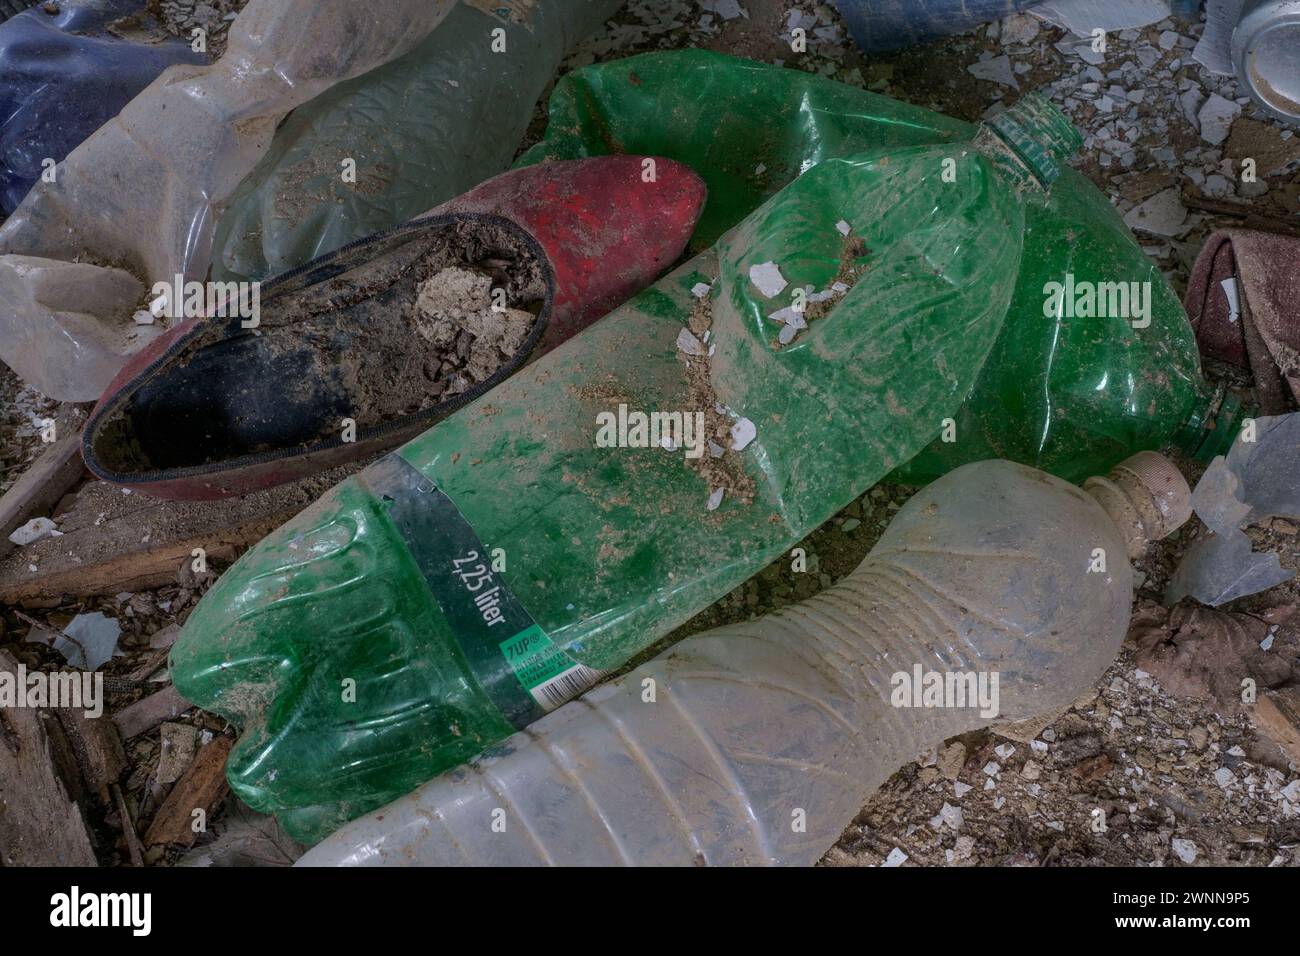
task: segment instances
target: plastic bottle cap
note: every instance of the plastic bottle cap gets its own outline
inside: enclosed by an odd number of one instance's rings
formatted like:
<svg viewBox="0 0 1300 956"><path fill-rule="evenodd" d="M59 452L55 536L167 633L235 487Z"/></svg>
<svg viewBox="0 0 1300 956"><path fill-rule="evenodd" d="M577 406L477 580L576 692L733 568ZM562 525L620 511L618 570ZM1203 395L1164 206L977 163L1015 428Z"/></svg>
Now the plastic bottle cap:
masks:
<svg viewBox="0 0 1300 956"><path fill-rule="evenodd" d="M1179 469L1166 458L1154 452L1144 451L1133 456L1116 466L1107 478L1093 477L1085 482L1084 489L1100 503L1125 536L1129 557L1134 558L1141 556L1148 543L1165 538L1184 524L1192 515L1191 490Z"/></svg>
<svg viewBox="0 0 1300 956"><path fill-rule="evenodd" d="M1143 451L1129 458L1116 467L1111 474L1112 479L1127 488L1140 506L1148 500L1154 505L1156 515L1148 528L1151 540L1160 540L1171 534L1189 520L1192 514L1191 490L1180 470L1164 456L1150 451Z"/></svg>
<svg viewBox="0 0 1300 956"><path fill-rule="evenodd" d="M1059 177L1061 168L1082 144L1082 136L1065 115L1041 94L1031 91L1004 112L987 120L985 125L996 133L1028 168L1044 187L1048 187Z"/></svg>

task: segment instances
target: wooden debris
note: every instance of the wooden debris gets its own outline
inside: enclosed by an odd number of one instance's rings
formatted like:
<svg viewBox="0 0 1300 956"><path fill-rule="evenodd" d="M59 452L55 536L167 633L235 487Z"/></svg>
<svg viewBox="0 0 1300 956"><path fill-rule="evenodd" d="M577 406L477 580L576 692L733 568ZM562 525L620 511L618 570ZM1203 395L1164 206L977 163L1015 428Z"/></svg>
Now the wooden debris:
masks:
<svg viewBox="0 0 1300 956"><path fill-rule="evenodd" d="M161 749L156 765L155 778L158 784L166 786L173 784L183 777L195 758L199 744L199 728L186 723L166 722L161 725L160 737Z"/></svg>
<svg viewBox="0 0 1300 956"><path fill-rule="evenodd" d="M116 783L129 766L117 729L113 722L103 717L91 718L82 710L61 707L55 712L66 736L81 772L82 779L90 790L97 795L101 803L107 805L111 798L110 787Z"/></svg>
<svg viewBox="0 0 1300 956"><path fill-rule="evenodd" d="M1293 236L1300 236L1300 228L1291 219L1259 213L1257 209L1244 203L1210 199L1184 189L1181 196L1184 205L1191 209L1240 219L1242 227Z"/></svg>
<svg viewBox="0 0 1300 956"><path fill-rule="evenodd" d="M195 829L195 810L202 810L205 825L225 796L228 788L224 772L226 760L233 745L228 738L218 737L201 750L185 774L176 784L156 814L143 842L148 846L167 844L192 846L197 836Z"/></svg>
<svg viewBox="0 0 1300 956"><path fill-rule="evenodd" d="M1300 767L1300 686L1291 685L1262 693L1256 701L1252 716L1257 727L1284 752L1288 761Z"/></svg>
<svg viewBox="0 0 1300 956"><path fill-rule="evenodd" d="M0 709L0 866L98 866L89 835L80 810L71 796L71 790L56 769L57 761L46 726L58 727L58 721L47 712L34 708L15 707ZM0 649L0 668L17 674L18 661Z"/></svg>
<svg viewBox="0 0 1300 956"><path fill-rule="evenodd" d="M173 686L169 685L163 689L134 703L115 714L113 719L123 739L127 740L151 730L165 721L178 717L193 706L180 695Z"/></svg>
<svg viewBox="0 0 1300 956"><path fill-rule="evenodd" d="M37 459L0 500L0 558L15 550L15 545L7 539L9 534L32 518L46 515L81 478L85 471L80 452L80 435L74 431L55 442Z"/></svg>
<svg viewBox="0 0 1300 956"><path fill-rule="evenodd" d="M136 681L145 681L157 671L166 665L167 659L170 653L170 647L164 647L153 652L149 658L130 673L129 679Z"/></svg>
<svg viewBox="0 0 1300 956"><path fill-rule="evenodd" d="M115 783L111 787L132 866L140 867L144 865L143 849L140 842L124 796L119 785Z"/></svg>
<svg viewBox="0 0 1300 956"><path fill-rule="evenodd" d="M180 569L189 567L195 549L202 548L208 563L226 563L312 503L329 488L363 467L357 463L274 489L216 502L165 502L98 481L88 483L78 495L74 507L59 519L61 536L38 541L0 560L0 604L55 607L73 598L151 589L176 581Z"/></svg>

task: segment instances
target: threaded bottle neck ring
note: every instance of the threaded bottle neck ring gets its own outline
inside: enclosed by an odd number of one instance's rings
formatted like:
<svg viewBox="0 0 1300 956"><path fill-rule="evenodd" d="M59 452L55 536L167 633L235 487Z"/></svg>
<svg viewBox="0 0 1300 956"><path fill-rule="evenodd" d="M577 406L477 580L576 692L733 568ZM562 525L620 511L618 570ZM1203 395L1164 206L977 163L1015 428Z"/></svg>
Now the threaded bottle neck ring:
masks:
<svg viewBox="0 0 1300 956"><path fill-rule="evenodd" d="M985 121L980 127L990 132L1009 149L1043 189L1048 189L1059 176L1062 168L1082 143L1082 136L1065 115L1041 94L1031 91L1004 112Z"/></svg>
<svg viewBox="0 0 1300 956"><path fill-rule="evenodd" d="M1142 451L1118 464L1106 477L1095 476L1084 482L1083 489L1102 506L1124 538L1129 559L1139 559L1151 542L1163 539L1183 525L1192 515L1191 491L1183 475L1169 460L1154 452Z"/></svg>
<svg viewBox="0 0 1300 956"><path fill-rule="evenodd" d="M1253 417L1258 411L1257 407L1243 402L1223 384L1219 383L1205 405L1194 412L1182 428L1176 441L1178 447L1198 461L1210 461L1219 455L1226 455L1239 435L1242 423L1246 418Z"/></svg>

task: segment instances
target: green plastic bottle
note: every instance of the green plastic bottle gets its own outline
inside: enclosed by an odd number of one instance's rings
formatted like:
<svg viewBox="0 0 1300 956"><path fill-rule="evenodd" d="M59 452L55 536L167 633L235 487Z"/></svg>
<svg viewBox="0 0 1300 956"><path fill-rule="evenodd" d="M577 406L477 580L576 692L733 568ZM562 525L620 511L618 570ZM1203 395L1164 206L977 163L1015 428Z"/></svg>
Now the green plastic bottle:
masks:
<svg viewBox="0 0 1300 956"><path fill-rule="evenodd" d="M1049 196L1026 206L1025 252L1002 334L970 395L929 447L890 478L921 485L967 462L1003 457L1075 481L1101 473L1139 451L1175 446L1206 461L1229 449L1244 411L1233 397L1211 387L1202 376L1196 342L1181 305L1155 263L1145 256L1105 196L1075 170L1064 168ZM522 157L520 164L621 152L667 156L692 166L709 184L709 200L693 241L695 248L705 247L796 176L804 164L873 147L944 143L970 138L973 126L814 75L703 51L674 51L585 67L562 78L552 96L546 138ZM1055 284L1077 290L1139 290L1146 315L1082 315L1078 308L1047 316Z"/></svg>
<svg viewBox="0 0 1300 956"><path fill-rule="evenodd" d="M186 698L233 721L244 732L226 767L234 791L257 810L277 812L293 836L308 843L526 726L739 585L929 443L971 390L1003 326L1021 264L1027 210L1043 201L1079 136L1055 108L1031 95L963 142L878 147L813 165L706 251L585 332L323 498L245 555L198 605L172 655L174 683ZM634 413L679 414L703 426L659 439L634 425ZM898 104L900 119L918 112Z"/></svg>

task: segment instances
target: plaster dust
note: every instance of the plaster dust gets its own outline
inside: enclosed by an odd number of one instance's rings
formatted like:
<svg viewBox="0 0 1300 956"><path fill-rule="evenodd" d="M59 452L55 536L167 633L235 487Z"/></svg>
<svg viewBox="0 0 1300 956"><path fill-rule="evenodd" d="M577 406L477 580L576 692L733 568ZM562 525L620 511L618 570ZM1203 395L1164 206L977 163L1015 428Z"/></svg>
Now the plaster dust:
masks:
<svg viewBox="0 0 1300 956"><path fill-rule="evenodd" d="M341 367L345 389L356 406L358 428L368 428L432 408L487 381L518 354L536 324L546 293L543 265L518 235L493 224L466 222L442 231L430 244L412 243L426 251L402 247L376 264L366 264L335 279L323 298L311 287L279 308L287 335L281 347L300 349L302 340L346 342L345 349L323 348L314 354L321 376Z"/></svg>
<svg viewBox="0 0 1300 956"><path fill-rule="evenodd" d="M413 319L415 332L436 350L441 372L445 367L450 383L441 394L454 395L490 378L502 365L520 351L537 318L532 312L507 307L495 308L493 301L494 277L483 272L453 266L442 270L419 284ZM463 362L463 371L454 363Z"/></svg>
<svg viewBox="0 0 1300 956"><path fill-rule="evenodd" d="M703 411L705 424L704 433L712 448L700 457L686 460L689 467L703 478L711 495L721 489L725 497L747 505L753 502L755 491L754 479L746 472L742 456L732 449L731 430L736 420L723 410L717 399L711 379L710 349L706 343L704 355L692 356L678 348L677 357L686 369L687 394L686 407L690 412ZM706 339L712 324L711 300L708 295L696 300L688 322L689 330L698 338Z"/></svg>

